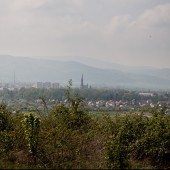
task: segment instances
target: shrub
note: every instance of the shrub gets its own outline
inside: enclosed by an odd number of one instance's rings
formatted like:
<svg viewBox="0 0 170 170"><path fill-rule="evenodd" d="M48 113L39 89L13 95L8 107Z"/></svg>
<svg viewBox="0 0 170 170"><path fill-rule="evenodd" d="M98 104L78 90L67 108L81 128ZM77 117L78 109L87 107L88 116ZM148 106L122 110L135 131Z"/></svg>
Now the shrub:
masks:
<svg viewBox="0 0 170 170"><path fill-rule="evenodd" d="M27 113L29 114L25 114L22 123L25 134L25 138L28 143L29 152L34 156L36 156L37 152L38 142L38 137L40 129L40 119L37 117L32 114L34 113Z"/></svg>

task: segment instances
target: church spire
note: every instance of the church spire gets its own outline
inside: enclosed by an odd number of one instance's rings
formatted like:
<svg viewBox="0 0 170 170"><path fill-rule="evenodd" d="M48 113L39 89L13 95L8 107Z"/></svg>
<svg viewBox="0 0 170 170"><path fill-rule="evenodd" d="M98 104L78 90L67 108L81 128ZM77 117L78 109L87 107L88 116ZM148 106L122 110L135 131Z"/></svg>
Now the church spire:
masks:
<svg viewBox="0 0 170 170"><path fill-rule="evenodd" d="M81 82L81 88L85 87L84 86L83 79L83 75L82 73Z"/></svg>

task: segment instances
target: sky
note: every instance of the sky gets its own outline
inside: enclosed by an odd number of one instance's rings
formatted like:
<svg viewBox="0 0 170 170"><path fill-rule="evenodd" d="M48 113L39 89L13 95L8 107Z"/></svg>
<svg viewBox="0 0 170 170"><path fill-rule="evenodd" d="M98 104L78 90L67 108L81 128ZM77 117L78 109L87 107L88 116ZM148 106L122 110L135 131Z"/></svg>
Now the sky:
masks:
<svg viewBox="0 0 170 170"><path fill-rule="evenodd" d="M25 57L53 58L59 60L66 56L69 59L74 59L74 56L79 57L87 57L93 59L97 59L110 62L127 65L144 66L152 66L161 68L168 67L170 68L170 0L0 0L0 55L4 54Z"/></svg>

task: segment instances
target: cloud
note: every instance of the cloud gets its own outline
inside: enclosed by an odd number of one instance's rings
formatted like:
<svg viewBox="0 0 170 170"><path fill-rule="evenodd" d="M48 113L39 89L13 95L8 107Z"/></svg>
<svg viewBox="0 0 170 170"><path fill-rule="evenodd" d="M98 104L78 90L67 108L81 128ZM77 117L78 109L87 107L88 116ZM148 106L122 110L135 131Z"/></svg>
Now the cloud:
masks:
<svg viewBox="0 0 170 170"><path fill-rule="evenodd" d="M150 9L144 12L134 24L139 25L145 27L155 27L159 26L161 27L165 26L170 25L170 2L169 4L161 5L159 5L155 7L152 9Z"/></svg>
<svg viewBox="0 0 170 170"><path fill-rule="evenodd" d="M124 63L134 65L132 64L152 65L157 66L159 65L170 66L166 61L170 61L169 55L170 53L170 45L169 47L170 41L169 33L170 21L170 7L169 3L164 5L158 5L148 10L143 11L143 13L136 18L132 18L130 15L118 16L113 16L109 23L105 27L105 40L107 44L106 53L109 57L108 58L113 61L120 63Z"/></svg>
<svg viewBox="0 0 170 170"><path fill-rule="evenodd" d="M47 2L47 0L35 0L37 1L33 0L23 0L25 1L19 0L14 0L10 1L9 6L11 10L17 10L15 11L22 10L33 9L31 8L35 9L38 8L46 4ZM10 0L8 0L6 0L8 1Z"/></svg>
<svg viewBox="0 0 170 170"><path fill-rule="evenodd" d="M130 19L129 15L123 15L121 16L114 16L110 19L109 23L107 23L104 27L104 35L106 35L106 39L107 38L114 35L118 33L122 33L122 32L126 31L126 28L127 30L129 23L130 25Z"/></svg>

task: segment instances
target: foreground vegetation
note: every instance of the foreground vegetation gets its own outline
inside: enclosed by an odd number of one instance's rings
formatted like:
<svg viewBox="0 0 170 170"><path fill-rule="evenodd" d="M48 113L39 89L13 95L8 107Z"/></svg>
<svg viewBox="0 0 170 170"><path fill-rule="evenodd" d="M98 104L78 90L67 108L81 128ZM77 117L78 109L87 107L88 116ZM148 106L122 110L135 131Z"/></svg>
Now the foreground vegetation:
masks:
<svg viewBox="0 0 170 170"><path fill-rule="evenodd" d="M83 99L77 95L71 96L70 91L71 84L70 82L67 92L68 105L59 104L50 109L46 105L44 100L44 112L31 112L24 114L18 112L14 114L3 104L0 105L0 168L43 168L82 169L102 169L107 168L111 169L142 168L170 168L170 116L164 114L164 110L151 110L152 117L148 117L141 113L129 113L125 115L119 114L115 114L111 116L103 113L90 114L83 108Z"/></svg>

